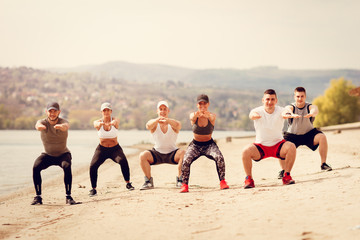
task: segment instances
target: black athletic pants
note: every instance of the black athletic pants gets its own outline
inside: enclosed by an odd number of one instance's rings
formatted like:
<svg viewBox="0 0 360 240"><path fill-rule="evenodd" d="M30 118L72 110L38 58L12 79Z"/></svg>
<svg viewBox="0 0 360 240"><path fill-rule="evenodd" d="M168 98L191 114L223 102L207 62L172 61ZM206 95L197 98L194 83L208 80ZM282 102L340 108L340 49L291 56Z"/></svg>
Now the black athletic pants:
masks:
<svg viewBox="0 0 360 240"><path fill-rule="evenodd" d="M98 168L109 158L120 165L123 176L125 181L129 181L130 179L130 172L128 162L126 157L124 154L122 149L118 143L116 146L112 147L104 147L100 145L96 148L95 152L90 165L90 176L92 188L96 188L97 184L98 172Z"/></svg>
<svg viewBox="0 0 360 240"><path fill-rule="evenodd" d="M71 161L72 157L70 152L68 152L56 157L52 156L51 156L45 153L43 153L35 160L33 168L33 179L34 185L36 192L37 195L41 195L41 188L42 180L40 172L45 169L51 166L55 165L59 166L63 169L64 173L64 181L66 193L68 195L72 194L71 193L72 178L71 165Z"/></svg>

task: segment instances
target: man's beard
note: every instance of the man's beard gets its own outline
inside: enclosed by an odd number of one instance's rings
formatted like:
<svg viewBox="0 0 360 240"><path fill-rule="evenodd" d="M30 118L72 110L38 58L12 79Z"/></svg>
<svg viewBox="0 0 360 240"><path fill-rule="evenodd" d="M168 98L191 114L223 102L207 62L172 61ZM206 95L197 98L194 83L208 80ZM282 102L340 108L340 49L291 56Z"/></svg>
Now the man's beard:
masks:
<svg viewBox="0 0 360 240"><path fill-rule="evenodd" d="M57 121L59 117L58 116L53 120L49 117L48 116L48 120L53 121L51 122Z"/></svg>

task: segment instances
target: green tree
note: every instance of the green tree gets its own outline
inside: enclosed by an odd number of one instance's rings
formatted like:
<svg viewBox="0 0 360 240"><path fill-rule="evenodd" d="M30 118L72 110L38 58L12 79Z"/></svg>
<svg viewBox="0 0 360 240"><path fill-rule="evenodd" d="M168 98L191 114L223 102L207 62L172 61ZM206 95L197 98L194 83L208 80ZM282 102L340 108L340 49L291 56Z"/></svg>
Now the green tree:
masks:
<svg viewBox="0 0 360 240"><path fill-rule="evenodd" d="M319 107L319 113L316 117L314 124L315 127L320 127L339 124L349 123L354 122L358 120L360 110L360 106L357 98L349 95L348 93L350 89L355 88L351 81L342 78L331 80L331 84L329 88L325 91L324 95L318 97L312 102Z"/></svg>

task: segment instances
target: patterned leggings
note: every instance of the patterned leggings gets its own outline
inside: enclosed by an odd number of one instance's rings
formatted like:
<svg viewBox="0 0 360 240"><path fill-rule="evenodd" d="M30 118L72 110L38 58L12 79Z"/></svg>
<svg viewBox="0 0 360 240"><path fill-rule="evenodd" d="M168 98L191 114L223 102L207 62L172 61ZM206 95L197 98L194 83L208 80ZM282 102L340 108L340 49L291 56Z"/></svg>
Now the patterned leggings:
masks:
<svg viewBox="0 0 360 240"><path fill-rule="evenodd" d="M218 175L220 181L225 179L225 163L224 158L216 143L212 140L205 142L200 142L193 140L189 145L184 156L182 167L182 173L183 183L188 184L189 180L190 171L190 167L193 162L201 156L206 156L206 157L215 161Z"/></svg>

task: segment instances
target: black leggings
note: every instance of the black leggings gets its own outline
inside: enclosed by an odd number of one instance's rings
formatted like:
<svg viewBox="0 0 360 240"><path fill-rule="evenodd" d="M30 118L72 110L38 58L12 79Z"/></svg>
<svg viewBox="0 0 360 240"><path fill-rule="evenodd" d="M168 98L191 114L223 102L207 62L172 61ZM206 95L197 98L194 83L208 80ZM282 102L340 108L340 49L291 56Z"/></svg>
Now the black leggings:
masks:
<svg viewBox="0 0 360 240"><path fill-rule="evenodd" d="M56 165L61 167L63 169L64 173L64 181L66 193L68 195L72 194L71 193L72 178L71 165L71 161L72 157L70 152L68 152L56 157L52 156L51 156L45 153L43 153L35 160L33 168L33 179L34 185L36 192L37 195L41 195L41 188L42 180L40 172L50 166Z"/></svg>
<svg viewBox="0 0 360 240"><path fill-rule="evenodd" d="M96 149L90 165L90 176L92 188L96 188L97 184L98 172L98 168L109 158L120 165L123 176L125 181L129 181L130 179L130 172L128 162L126 157L124 154L122 149L119 144L113 147L106 147L102 146L99 144Z"/></svg>

